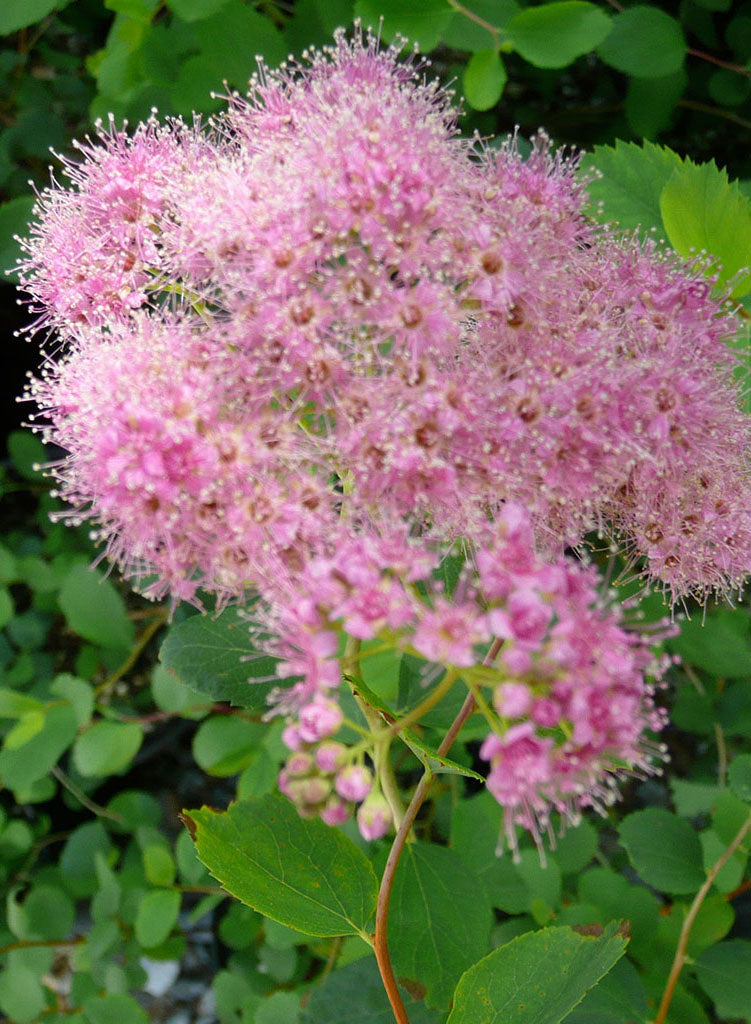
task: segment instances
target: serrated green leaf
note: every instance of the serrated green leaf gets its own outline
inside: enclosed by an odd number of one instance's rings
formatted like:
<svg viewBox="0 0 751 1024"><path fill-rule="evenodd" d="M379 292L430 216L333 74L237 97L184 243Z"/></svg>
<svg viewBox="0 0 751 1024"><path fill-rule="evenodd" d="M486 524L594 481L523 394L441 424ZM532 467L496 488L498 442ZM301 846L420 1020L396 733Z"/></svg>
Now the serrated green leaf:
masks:
<svg viewBox="0 0 751 1024"><path fill-rule="evenodd" d="M261 711L266 708L266 697L278 682L258 682L257 679L274 678L276 660L256 652L251 644L249 623L236 608L228 608L215 618L205 615L193 616L171 627L161 648L160 659L165 667L173 671L187 685L216 701L227 701L237 706Z"/></svg>
<svg viewBox="0 0 751 1024"><path fill-rule="evenodd" d="M128 616L124 601L112 582L84 564L78 563L68 572L59 594L59 603L68 624L79 635L92 642L107 647L129 647L133 641L135 633L133 625Z"/></svg>
<svg viewBox="0 0 751 1024"><path fill-rule="evenodd" d="M107 721L99 721L77 738L73 748L73 761L78 771L83 775L89 777L104 777L122 772L130 763L141 745L143 738L143 728L137 723L123 723Z"/></svg>
<svg viewBox="0 0 751 1024"><path fill-rule="evenodd" d="M523 935L495 951L464 973L457 987L448 1024L559 1024L583 998L586 993L608 972L624 953L627 941L614 921L599 935L582 935L569 928L551 928Z"/></svg>
<svg viewBox="0 0 751 1024"><path fill-rule="evenodd" d="M227 812L218 813L206 808L186 813L195 828L195 840L199 856L210 872L231 894L268 917L308 934L320 936L334 936L365 933L375 908L378 885L370 863L360 849L342 833L328 827L321 820L303 820L289 801L277 794L233 804Z"/></svg>
<svg viewBox="0 0 751 1024"><path fill-rule="evenodd" d="M578 0L561 0L557 2L526 8L512 18L506 28L509 39L515 50L526 60L538 67L547 68L561 68L569 65L580 56L593 50L607 38L611 30L611 17L594 4Z"/></svg>
<svg viewBox="0 0 751 1024"><path fill-rule="evenodd" d="M497 51L488 49L475 52L470 59L465 69L463 77L463 86L465 98L471 107L481 111L490 109L498 102L502 94L507 78L506 70Z"/></svg>
<svg viewBox="0 0 751 1024"><path fill-rule="evenodd" d="M670 893L693 893L701 886L705 878L701 846L695 832L686 820L659 808L651 808L628 815L620 824L619 835L632 863L644 881L658 889Z"/></svg>
<svg viewBox="0 0 751 1024"><path fill-rule="evenodd" d="M400 979L425 988L427 1005L444 1009L448 1007L454 987L463 971L487 951L493 916L479 880L463 864L453 851L436 845L410 844L405 848L395 876L389 916L389 947L396 974Z"/></svg>
<svg viewBox="0 0 751 1024"><path fill-rule="evenodd" d="M635 967L626 958L622 958L613 968L585 997L581 1004L565 1019L567 1024L633 1024L647 1020L649 1008L643 984Z"/></svg>
<svg viewBox="0 0 751 1024"><path fill-rule="evenodd" d="M617 140L614 146L595 146L591 157L583 163L584 173L598 172L600 176L589 183L588 190L594 204L602 203L602 211L597 218L606 223L615 222L623 229L631 231L640 228L646 232L654 227L660 237L664 232L659 202L662 189L677 168L683 166L680 157L668 148L645 142L642 146Z"/></svg>
<svg viewBox="0 0 751 1024"><path fill-rule="evenodd" d="M694 967L699 983L710 998L714 1001L718 1015L724 1019L731 1018L745 1018L751 1006L751 941L739 938L722 942L703 952L697 959Z"/></svg>
<svg viewBox="0 0 751 1024"><path fill-rule="evenodd" d="M443 0L412 0L408 5L401 0L358 0L355 4L355 12L363 21L365 25L377 29L383 17L382 36L388 43L398 34L405 36L410 43L416 44L422 53L429 52L437 46L453 14L452 8Z"/></svg>
<svg viewBox="0 0 751 1024"><path fill-rule="evenodd" d="M598 47L597 53L603 61L618 71L641 78L660 78L678 71L682 65L687 51L687 45L680 23L657 7L650 5L637 5L618 13L612 20L612 32Z"/></svg>
<svg viewBox="0 0 751 1024"><path fill-rule="evenodd" d="M393 1024L394 1016L389 1003L374 959L370 956L332 971L324 981L311 989L311 996L301 1015L300 1024L377 1024ZM411 1024L443 1024L445 1017L427 1008L418 993L411 994L403 989L401 994Z"/></svg>
<svg viewBox="0 0 751 1024"><path fill-rule="evenodd" d="M740 191L737 182L730 183L726 172L712 161L698 165L689 162L674 173L663 189L660 198L660 209L670 243L686 259L695 253L705 251L713 257L719 278L722 282L734 281L732 295L738 299L751 291L751 201Z"/></svg>

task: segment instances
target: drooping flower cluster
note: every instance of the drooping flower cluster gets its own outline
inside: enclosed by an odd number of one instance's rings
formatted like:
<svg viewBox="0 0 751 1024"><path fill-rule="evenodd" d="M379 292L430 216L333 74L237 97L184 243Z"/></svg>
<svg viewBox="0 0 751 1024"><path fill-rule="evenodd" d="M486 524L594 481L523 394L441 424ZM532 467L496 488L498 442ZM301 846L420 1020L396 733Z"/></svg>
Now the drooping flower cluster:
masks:
<svg viewBox="0 0 751 1024"><path fill-rule="evenodd" d="M592 806L601 810L614 800L613 777L624 765L648 774L659 749L644 738L645 730L659 731L665 716L653 703L654 688L666 666L650 650L656 639L623 629L619 608L606 609L597 590L598 574L570 560L544 561L537 555L529 520L522 507L507 503L469 561L451 600L428 574L438 566L439 553L422 542L409 544L358 537L333 544L329 556L314 558L300 582L297 602L281 597L274 623L280 676L300 680L277 694L280 709L296 718L283 737L292 750L301 751L339 732L343 717L332 697L341 680L342 664L336 649L339 630L361 640L377 640L424 660L426 679L445 672L469 685L492 730L479 755L491 765L486 785L506 811L505 828L510 844L515 844L514 825L522 825L538 838L547 827L553 809L574 820L580 807ZM336 786L309 783L309 767L320 759L312 749L300 754L307 766L294 797L326 818L333 812L325 801ZM285 793L297 776L295 754L283 772Z"/></svg>
<svg viewBox="0 0 751 1024"><path fill-rule="evenodd" d="M596 227L587 218L575 160L554 152L541 134L525 161L513 139L492 151L459 137L450 97L394 46L384 51L358 31L300 64L263 72L209 129L149 121L130 137L111 126L64 168L72 186L43 192L20 272L38 328L54 330L61 350L28 389L41 410L43 437L70 453L53 469L74 521L92 520L112 559L151 596L198 601L202 590L225 602L259 589L284 646L283 671L297 680L280 698L300 736L282 782L301 808L336 817L358 799L341 793L312 750L338 729L338 627L360 640L388 634L430 662L472 674L492 643L503 640L489 713L500 716L483 751L491 766L489 785L515 822L544 825L549 808L599 802L602 776L614 758L643 765L640 730L658 724L641 680L647 652L596 606L591 578L559 560L593 529L611 538L675 597L736 589L751 568L751 489L748 478L748 419L741 410L725 340L737 327L732 312L698 268ZM427 605L410 585L430 576L441 544L462 537L475 560L479 579L454 601L439 594ZM365 828L377 831L388 817L379 804ZM525 541L508 541L512 514Z"/></svg>

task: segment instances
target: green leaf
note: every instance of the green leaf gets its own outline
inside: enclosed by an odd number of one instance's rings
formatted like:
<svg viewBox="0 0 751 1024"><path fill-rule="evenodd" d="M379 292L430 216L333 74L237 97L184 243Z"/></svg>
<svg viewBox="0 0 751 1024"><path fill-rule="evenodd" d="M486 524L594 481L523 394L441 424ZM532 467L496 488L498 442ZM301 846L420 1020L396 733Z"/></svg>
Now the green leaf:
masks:
<svg viewBox="0 0 751 1024"><path fill-rule="evenodd" d="M377 29L383 16L382 36L388 43L398 34L405 36L410 43L416 44L421 52L427 53L437 46L454 12L445 0L411 0L408 5L401 0L358 0L355 4L355 12L363 21L365 25Z"/></svg>
<svg viewBox="0 0 751 1024"><path fill-rule="evenodd" d="M223 6L227 3L227 0L168 0L168 7L186 22L191 22L206 18L219 12Z"/></svg>
<svg viewBox="0 0 751 1024"><path fill-rule="evenodd" d="M115 850L106 831L100 821L92 821L79 826L70 836L66 842L59 862L59 866L67 888L77 897L91 896L101 883L100 873L97 869L97 858L106 866L116 855Z"/></svg>
<svg viewBox="0 0 751 1024"><path fill-rule="evenodd" d="M56 7L61 6L60 0L4 0L0 12L0 36L14 33L20 29L40 21L53 11Z"/></svg>
<svg viewBox="0 0 751 1024"><path fill-rule="evenodd" d="M25 237L27 234L28 224L32 216L32 209L35 201L34 197L21 196L0 204L0 268L1 280L8 280L18 283L18 274L14 271L6 275L6 271L11 271L23 254L21 249L14 236ZM0 10L0 25L4 16L4 12Z"/></svg>
<svg viewBox="0 0 751 1024"><path fill-rule="evenodd" d="M619 13L612 19L612 32L598 47L597 53L604 62L619 71L640 78L660 78L678 71L684 62L687 46L680 24L673 18L655 6L638 4Z"/></svg>
<svg viewBox="0 0 751 1024"><path fill-rule="evenodd" d="M395 876L390 908L388 934L390 951L396 975L416 986L424 986L427 1005L448 1008L455 984L463 971L487 951L493 915L480 882L453 851L437 845L411 844L405 848Z"/></svg>
<svg viewBox="0 0 751 1024"><path fill-rule="evenodd" d="M720 281L727 282L734 278L732 296L738 299L751 291L751 202L740 190L737 182L730 183L726 172L712 161L698 165L689 162L675 173L663 188L660 199L661 212L670 244L686 259L696 252L705 251L716 259L716 267ZM735 278L741 270L747 271Z"/></svg>
<svg viewBox="0 0 751 1024"><path fill-rule="evenodd" d="M469 61L465 69L463 79L464 94L470 106L477 110L489 110L500 100L507 77L506 70L497 51L488 49L475 52Z"/></svg>
<svg viewBox="0 0 751 1024"><path fill-rule="evenodd" d="M597 852L598 846L598 835L596 830L587 819L583 819L578 826L569 829L560 837L556 840L555 861L564 875L577 873L587 866Z"/></svg>
<svg viewBox="0 0 751 1024"><path fill-rule="evenodd" d="M732 939L718 944L705 951L698 957L694 966L697 978L703 989L715 1003L717 1014L724 1019L731 1018L746 1018L751 1004L751 941L740 939Z"/></svg>
<svg viewBox="0 0 751 1024"><path fill-rule="evenodd" d="M35 698L11 689L0 687L0 718L19 718L30 713L44 711L45 705Z"/></svg>
<svg viewBox="0 0 751 1024"><path fill-rule="evenodd" d="M644 881L658 889L670 893L693 893L702 885L705 879L701 847L697 835L686 820L659 808L652 808L629 814L620 824L619 835L632 863Z"/></svg>
<svg viewBox="0 0 751 1024"><path fill-rule="evenodd" d="M26 479L36 481L40 480L40 471L36 468L37 464L47 461L49 453L38 437L26 430L19 430L11 433L8 437L7 444L8 452L11 462L18 473Z"/></svg>
<svg viewBox="0 0 751 1024"><path fill-rule="evenodd" d="M565 1019L567 1024L633 1024L647 1020L649 1010L646 994L638 972L628 959L622 958L612 969L585 997L581 1004Z"/></svg>
<svg viewBox="0 0 751 1024"><path fill-rule="evenodd" d="M681 816L691 818L703 813L708 813L721 791L721 787L715 784L701 783L680 779L671 779L670 786L676 810Z"/></svg>
<svg viewBox="0 0 751 1024"><path fill-rule="evenodd" d="M151 691L155 703L160 710L171 712L176 712L183 717L201 717L207 713L207 702L204 696L196 690L188 686L171 671L162 665L156 665L151 675Z"/></svg>
<svg viewBox="0 0 751 1024"><path fill-rule="evenodd" d="M73 709L68 705L50 707L46 714L44 728L18 750L3 749L0 753L0 779L4 785L11 789L21 788L46 775L73 741L77 732L77 721Z"/></svg>
<svg viewBox="0 0 751 1024"><path fill-rule="evenodd" d="M83 1010L88 1024L150 1024L146 1013L131 996L119 993L108 993L102 996L93 996L85 1000L83 1004Z"/></svg>
<svg viewBox="0 0 751 1024"><path fill-rule="evenodd" d="M334 936L365 933L375 908L377 884L373 869L362 851L347 837L318 820L303 820L289 801L277 794L233 804L227 812L218 813L206 808L186 813L195 829L194 837L200 858L215 878L234 896L266 916L305 933L318 936Z"/></svg>
<svg viewBox="0 0 751 1024"><path fill-rule="evenodd" d="M473 14L484 22L498 30L502 30L521 9L516 0L466 0L462 4L463 11L453 14L443 34L443 40L446 45L454 49L476 52L480 50L486 50L496 45L497 37L487 28L471 18L468 14ZM501 32L500 36L505 38L505 33Z"/></svg>
<svg viewBox="0 0 751 1024"><path fill-rule="evenodd" d="M582 999L588 990L611 969L624 953L627 941L614 921L599 935L582 935L569 928L551 928L523 935L495 951L464 973L457 987L448 1024L559 1024Z"/></svg>
<svg viewBox="0 0 751 1024"><path fill-rule="evenodd" d="M194 736L192 748L194 757L199 766L209 774L220 777L229 777L241 771L257 757L259 744L266 731L266 727L260 723L249 722L233 716L213 716L202 723Z"/></svg>
<svg viewBox="0 0 751 1024"><path fill-rule="evenodd" d="M740 754L735 757L730 766L728 774L730 787L735 795L746 802L751 802L751 754Z"/></svg>
<svg viewBox="0 0 751 1024"><path fill-rule="evenodd" d="M78 563L68 573L59 594L59 603L68 624L72 630L89 641L105 647L129 647L134 639L134 627L128 616L124 601L112 582L84 564Z"/></svg>
<svg viewBox="0 0 751 1024"><path fill-rule="evenodd" d="M322 982L312 987L310 1000L302 1012L299 1024L393 1024L394 1016L389 1003L374 958L368 957L335 970ZM402 989L402 998L411 1024L442 1024L444 1018L426 1007L418 992L409 993Z"/></svg>
<svg viewBox="0 0 751 1024"><path fill-rule="evenodd" d="M35 736L43 730L46 718L44 711L36 710L23 715L4 737L3 749L11 751L21 748Z"/></svg>
<svg viewBox="0 0 751 1024"><path fill-rule="evenodd" d="M19 965L7 966L0 973L0 1008L14 1024L26 1024L38 1018L48 1005L40 981L40 977L33 969Z"/></svg>
<svg viewBox="0 0 751 1024"><path fill-rule="evenodd" d="M263 57L267 65L274 67L287 58L288 50L284 38L272 21L240 0L228 0L215 14L194 23L201 50L201 56L214 62L217 88L226 80L238 86L245 86L249 78L257 69L256 56Z"/></svg>
<svg viewBox="0 0 751 1024"><path fill-rule="evenodd" d="M661 235L664 231L660 209L660 195L664 186L676 169L682 166L681 158L668 148L645 142L642 146L617 140L614 146L595 146L591 158L583 164L584 173L598 172L600 176L589 183L588 190L594 205L602 203L602 213L596 215L603 223L616 222L624 230L631 231L637 228L647 231L653 228Z"/></svg>
<svg viewBox="0 0 751 1024"><path fill-rule="evenodd" d="M160 0L104 0L104 7L108 9L145 23L149 23L156 9L160 5Z"/></svg>
<svg viewBox="0 0 751 1024"><path fill-rule="evenodd" d="M675 109L688 84L688 75L682 66L676 73L658 78L640 78L632 77L629 82L625 104L626 118L634 134L649 139L655 137L671 125L674 119Z"/></svg>
<svg viewBox="0 0 751 1024"><path fill-rule="evenodd" d="M176 924L181 904L181 892L170 889L161 889L145 893L140 901L135 922L135 937L139 944L145 948L159 946L165 941Z"/></svg>
<svg viewBox="0 0 751 1024"><path fill-rule="evenodd" d="M104 777L121 772L130 764L141 745L143 737L142 727L137 723L122 723L107 721L98 721L89 729L78 737L73 748L73 761L77 770L83 775L89 777Z"/></svg>
<svg viewBox="0 0 751 1024"><path fill-rule="evenodd" d="M54 680L50 687L51 693L58 695L69 701L74 711L79 726L85 726L90 720L94 705L93 687L87 682L68 673L60 673Z"/></svg>
<svg viewBox="0 0 751 1024"><path fill-rule="evenodd" d="M255 681L274 676L275 659L258 654L252 646L248 618L242 618L237 608L228 608L215 618L205 615L195 615L173 626L170 630L160 652L160 659L165 667L174 671L182 682L215 701L227 701L237 706L259 711L265 709L267 696L277 683Z"/></svg>
<svg viewBox="0 0 751 1024"><path fill-rule="evenodd" d="M147 881L152 885L165 886L170 886L174 883L176 872L176 864L168 847L159 843L153 843L145 847L142 853L145 873Z"/></svg>
<svg viewBox="0 0 751 1024"><path fill-rule="evenodd" d="M587 870L580 878L578 885L578 896L583 903L598 908L597 920L602 924L614 919L625 920L630 924L632 936L629 953L638 960L650 962L653 957L653 941L658 930L660 905L655 897L645 886L631 884L621 875L608 868L598 867Z"/></svg>
<svg viewBox="0 0 751 1024"><path fill-rule="evenodd" d="M507 31L511 44L524 59L540 68L561 68L569 65L580 56L593 50L604 41L611 31L611 18L594 4L578 0L564 0L526 8L508 22Z"/></svg>
<svg viewBox="0 0 751 1024"><path fill-rule="evenodd" d="M701 905L694 920L687 948L687 952L690 957L695 957L708 948L723 939L732 928L735 918L735 914L732 906L724 896L718 895L710 895ZM684 907L684 920L688 911L688 907Z"/></svg>
<svg viewBox="0 0 751 1024"><path fill-rule="evenodd" d="M72 899L60 888L45 884L34 885L21 901L17 901L18 889L11 890L8 894L7 903L8 926L18 939L29 942L39 941L63 940L68 938L73 928L75 917L75 909Z"/></svg>
<svg viewBox="0 0 751 1024"><path fill-rule="evenodd" d="M670 648L692 666L705 670L713 675L732 678L751 676L751 623L744 609L721 608L708 613L704 618L699 614L682 622L680 635L669 641Z"/></svg>
<svg viewBox="0 0 751 1024"><path fill-rule="evenodd" d="M254 1019L254 1024L298 1024L300 1011L300 993L277 991L263 1001L256 1013Z"/></svg>

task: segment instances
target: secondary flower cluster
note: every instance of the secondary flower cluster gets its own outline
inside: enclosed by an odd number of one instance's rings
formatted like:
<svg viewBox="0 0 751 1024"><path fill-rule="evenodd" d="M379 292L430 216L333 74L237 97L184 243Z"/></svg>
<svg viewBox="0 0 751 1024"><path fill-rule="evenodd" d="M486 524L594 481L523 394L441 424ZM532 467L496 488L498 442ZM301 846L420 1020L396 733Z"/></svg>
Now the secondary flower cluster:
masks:
<svg viewBox="0 0 751 1024"><path fill-rule="evenodd" d="M540 135L524 160L513 138L494 151L458 136L452 98L393 46L385 50L356 30L352 41L339 31L332 47L257 78L208 129L152 119L129 136L112 125L81 147L82 161L63 163L70 187L54 184L41 195L20 271L37 330L54 332L57 346L30 387L44 439L69 453L53 470L73 521L91 520L111 559L149 596L200 602L201 591L226 602L260 590L284 646L284 672L298 679L277 705L293 717L304 757L338 728L337 623L359 640L391 634L410 650L451 671L477 673L490 645L503 639L500 655L483 670L499 675L487 711L494 729L482 752L491 765L489 784L515 822L542 827L550 809L603 801L602 773L619 760L643 766L640 730L658 724L641 677L648 654L595 604L592 577L560 560L593 529L613 540L675 597L738 588L751 567L751 490L748 479L748 430L725 341L737 328L732 312L697 268L593 225L584 214L585 193L575 167ZM412 585L430 577L440 545L460 537L475 554L478 579L426 603ZM329 769L302 773L300 756L281 781L302 809L336 817L359 798L340 793ZM362 818L375 833L388 818L381 804Z"/></svg>
<svg viewBox="0 0 751 1024"><path fill-rule="evenodd" d="M359 659L341 659L336 648L339 632L424 658L426 678L440 678L440 670L470 688L491 729L479 755L491 764L487 785L505 811L505 830L510 845L515 845L515 825L521 825L539 839L554 809L574 821L581 807L602 809L614 799L613 780L623 766L649 774L661 750L643 737L645 730L659 731L665 715L653 705L653 691L666 665L654 659L650 646L656 639L624 630L617 608L606 609L597 590L598 574L569 560L543 561L537 556L528 516L520 506L507 504L468 561L451 601L429 572L438 568L439 552L426 543L341 537L327 556L313 559L299 582L296 601L281 593L271 618L280 677L300 680L274 695L278 709L294 719L282 737L294 753L282 773L281 786L306 813L319 813L327 821L348 815L346 806L332 794L359 801L371 791L343 792L341 774L334 780L320 777L348 763L346 749L335 744L338 761L329 765L329 740L342 726L342 713L332 698L344 672L353 674L356 689Z"/></svg>

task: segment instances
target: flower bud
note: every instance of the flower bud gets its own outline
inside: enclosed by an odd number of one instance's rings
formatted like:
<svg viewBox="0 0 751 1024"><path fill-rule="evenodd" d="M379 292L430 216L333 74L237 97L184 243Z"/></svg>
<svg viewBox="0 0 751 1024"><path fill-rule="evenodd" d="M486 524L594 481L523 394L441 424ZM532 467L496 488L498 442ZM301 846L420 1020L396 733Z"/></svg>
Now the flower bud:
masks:
<svg viewBox="0 0 751 1024"><path fill-rule="evenodd" d="M308 753L303 751L299 751L292 754L286 762L285 767L288 777L293 778L299 778L304 777L310 774L314 767L314 762L313 757Z"/></svg>
<svg viewBox="0 0 751 1024"><path fill-rule="evenodd" d="M321 819L327 824L331 826L340 825L347 821L350 815L348 804L338 796L332 795L326 803L320 814Z"/></svg>
<svg viewBox="0 0 751 1024"><path fill-rule="evenodd" d="M315 751L315 762L318 769L327 774L333 774L343 767L346 762L347 754L347 748L342 744L335 741L325 741L319 745Z"/></svg>
<svg viewBox="0 0 751 1024"><path fill-rule="evenodd" d="M373 791L361 805L357 813L357 822L360 833L367 840L373 840L384 836L388 831L392 822L392 814L390 806L383 795L377 791Z"/></svg>
<svg viewBox="0 0 751 1024"><path fill-rule="evenodd" d="M337 732L341 725L343 718L340 708L334 701L322 699L315 699L300 710L298 731L302 739L307 742L314 743Z"/></svg>
<svg viewBox="0 0 751 1024"><path fill-rule="evenodd" d="M351 765L338 774L335 781L335 790L343 799L359 803L364 800L371 791L373 783L372 773L365 767L358 765Z"/></svg>

